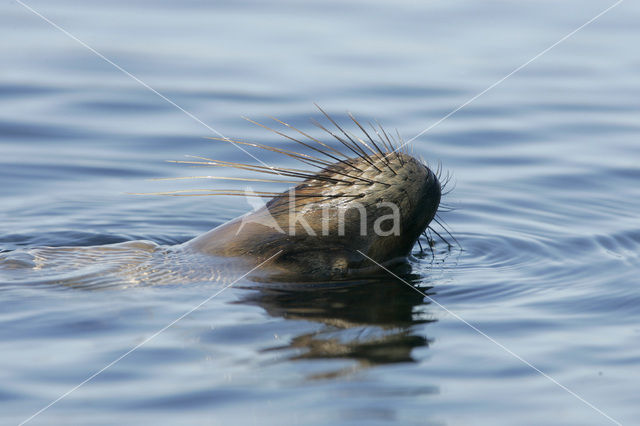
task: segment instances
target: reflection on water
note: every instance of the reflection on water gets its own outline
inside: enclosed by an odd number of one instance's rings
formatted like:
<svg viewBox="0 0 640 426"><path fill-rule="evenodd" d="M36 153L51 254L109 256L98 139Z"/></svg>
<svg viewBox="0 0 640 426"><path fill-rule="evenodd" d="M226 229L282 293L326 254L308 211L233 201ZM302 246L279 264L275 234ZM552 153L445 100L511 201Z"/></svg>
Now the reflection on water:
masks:
<svg viewBox="0 0 640 426"><path fill-rule="evenodd" d="M288 360L341 358L356 360L360 369L386 363L414 362L411 352L414 348L428 345L429 341L413 326L434 321L416 313L415 307L424 304L424 296L400 281L389 279L380 279L356 284L325 288L319 287L303 290L260 289L237 302L261 306L269 315L294 320L303 320L316 322L323 325L319 330L296 336L284 346L270 347L266 351L293 351ZM324 378L341 375L341 371L323 373ZM429 288L421 287L420 291L427 292ZM344 372L353 373L353 367Z"/></svg>

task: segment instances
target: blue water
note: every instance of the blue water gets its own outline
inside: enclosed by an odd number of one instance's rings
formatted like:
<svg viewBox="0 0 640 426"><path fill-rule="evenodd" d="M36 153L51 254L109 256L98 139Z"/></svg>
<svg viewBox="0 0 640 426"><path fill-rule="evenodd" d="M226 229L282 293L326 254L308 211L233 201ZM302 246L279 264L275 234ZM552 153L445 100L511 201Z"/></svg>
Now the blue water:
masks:
<svg viewBox="0 0 640 426"><path fill-rule="evenodd" d="M626 0L412 142L415 153L452 171L457 188L445 200L457 209L443 214L464 250L436 245L436 257L415 257L404 279L429 294L433 302L394 279L362 286L291 293L230 288L31 419L29 424L586 424L638 423L640 416L640 55L640 5ZM230 161L254 162L233 146L204 139L219 133L284 146L287 142L241 119L274 116L313 132L309 118L320 118L313 101L337 116L348 110L413 137L611 5L614 1L583 1L313 2L96 1L32 0L27 4L202 121L198 122L16 2L0 3L0 249L10 251L39 246L86 246L144 239L163 245L183 242L251 209L243 198L134 196L127 193L203 187L200 182L153 181L149 179L192 175L201 171L166 162L195 154ZM204 282L91 290L10 282L5 274L0 290L0 422L19 424L212 295L219 288ZM296 167L275 153L253 152L269 164Z"/></svg>

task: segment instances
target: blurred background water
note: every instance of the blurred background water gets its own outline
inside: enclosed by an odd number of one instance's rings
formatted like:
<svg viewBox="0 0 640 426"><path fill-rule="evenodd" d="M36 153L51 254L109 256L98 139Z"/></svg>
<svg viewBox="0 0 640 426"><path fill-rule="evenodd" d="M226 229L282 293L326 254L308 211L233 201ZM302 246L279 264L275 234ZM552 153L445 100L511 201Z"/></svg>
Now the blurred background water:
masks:
<svg viewBox="0 0 640 426"><path fill-rule="evenodd" d="M312 132L309 117L320 118L313 101L338 115L348 110L412 137L614 3L610 1L353 1L111 1L31 0L27 4L201 120L196 121L13 0L0 3L0 248L7 251L36 246L91 245L143 239L162 244L180 243L251 209L243 198L139 197L126 192L171 190L173 184L146 179L194 174L192 168L164 162L191 154L244 163L254 161L233 146L204 139L215 134L202 123L225 135L285 146L287 142L241 119L272 115ZM464 249L448 251L439 243L436 257L414 258L408 279L440 303L622 424L640 419L640 220L640 120L639 4L625 1L414 141L414 151L431 162L439 161L455 175L456 189L446 199L458 209L444 215ZM173 424L608 424L612 421L408 287L391 279L370 285L292 293L231 288L33 419L30 424ZM90 291L10 283L5 272L0 293L0 416L3 424L19 423L211 295L215 288L206 282ZM290 167L294 162L260 151L261 161Z"/></svg>

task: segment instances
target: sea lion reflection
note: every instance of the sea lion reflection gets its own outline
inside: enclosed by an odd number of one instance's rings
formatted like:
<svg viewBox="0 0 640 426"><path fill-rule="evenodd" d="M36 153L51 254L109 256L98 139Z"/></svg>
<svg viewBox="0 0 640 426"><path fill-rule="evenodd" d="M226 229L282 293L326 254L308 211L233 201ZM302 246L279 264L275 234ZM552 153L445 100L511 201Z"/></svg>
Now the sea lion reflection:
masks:
<svg viewBox="0 0 640 426"><path fill-rule="evenodd" d="M313 321L324 325L320 330L295 336L285 345L267 348L263 351L289 351L288 360L330 359L351 359L357 361L356 370L377 365L402 362L416 362L411 353L414 348L429 346L430 340L415 329L417 325L436 321L422 312L421 306L425 306L424 296L400 282L386 277L364 283L328 288L323 287L286 289L261 288L236 303L256 305L264 308L269 315L294 320ZM353 368L320 374L309 378L329 378L353 372ZM421 292L431 289L422 287Z"/></svg>

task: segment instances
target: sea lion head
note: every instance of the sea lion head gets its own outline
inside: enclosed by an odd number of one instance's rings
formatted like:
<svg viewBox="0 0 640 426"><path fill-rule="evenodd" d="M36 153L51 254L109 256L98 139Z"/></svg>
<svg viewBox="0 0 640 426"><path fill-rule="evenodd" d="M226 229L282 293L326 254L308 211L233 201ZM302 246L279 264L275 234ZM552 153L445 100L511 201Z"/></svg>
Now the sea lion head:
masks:
<svg viewBox="0 0 640 426"><path fill-rule="evenodd" d="M375 141L353 117L365 136L361 138L345 131L329 117L343 134L337 134L319 125L346 148L341 151L283 123L307 137L311 142L290 138L324 155L324 157L252 143L233 141L281 153L317 167L317 171L222 162L210 160L205 164L240 168L245 170L305 179L294 187L282 193L253 193L248 195L272 197L263 207L213 230L193 241L191 245L198 250L224 256L240 256L261 260L278 254L270 263L269 270L279 280L310 281L344 279L370 272L379 268L379 264L386 265L405 260L414 246L436 215L443 193L438 171L434 171L424 162L409 153L404 145L390 138L382 128L373 130L380 140Z"/></svg>
<svg viewBox="0 0 640 426"><path fill-rule="evenodd" d="M386 264L405 259L410 253L417 240L434 218L440 203L441 193L440 181L434 172L421 161L405 153L387 153L342 161L324 169L314 177L270 200L263 210L254 213L257 227L250 228L255 235L259 226L267 224L265 217L272 218L274 226L256 233L271 236L264 248L268 252L275 249L284 250L275 263L296 269L303 265L316 276L348 276L372 266L373 261Z"/></svg>

